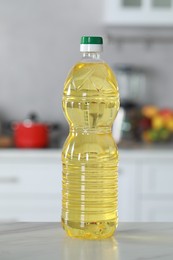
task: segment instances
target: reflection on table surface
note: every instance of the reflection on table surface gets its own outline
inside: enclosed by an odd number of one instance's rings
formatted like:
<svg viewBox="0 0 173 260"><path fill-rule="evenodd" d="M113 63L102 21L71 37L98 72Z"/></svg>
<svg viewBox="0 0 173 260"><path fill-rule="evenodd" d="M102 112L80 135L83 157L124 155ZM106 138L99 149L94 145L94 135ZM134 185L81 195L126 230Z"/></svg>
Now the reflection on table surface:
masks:
<svg viewBox="0 0 173 260"><path fill-rule="evenodd" d="M67 237L64 231L61 227L59 223L0 223L0 259L7 260L33 260L37 259L46 260L59 260L57 259L66 260L72 259L77 260L101 260L113 260L131 260L154 259L173 260L173 223L120 223L118 229L113 237L105 240L98 240L98 241L74 239Z"/></svg>

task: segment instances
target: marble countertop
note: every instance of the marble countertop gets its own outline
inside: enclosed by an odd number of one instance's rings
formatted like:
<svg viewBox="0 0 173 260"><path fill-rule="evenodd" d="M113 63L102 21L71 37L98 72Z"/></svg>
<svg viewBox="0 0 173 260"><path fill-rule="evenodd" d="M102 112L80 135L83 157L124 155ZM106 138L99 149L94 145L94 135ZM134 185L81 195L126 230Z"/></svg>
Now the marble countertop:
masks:
<svg viewBox="0 0 173 260"><path fill-rule="evenodd" d="M9 223L7 224L0 224L0 259L3 260L60 260L93 260L148 260L156 259L159 260L173 260L173 223L120 223L117 231L114 237L106 240L93 241L74 239L68 238L61 227L60 223Z"/></svg>

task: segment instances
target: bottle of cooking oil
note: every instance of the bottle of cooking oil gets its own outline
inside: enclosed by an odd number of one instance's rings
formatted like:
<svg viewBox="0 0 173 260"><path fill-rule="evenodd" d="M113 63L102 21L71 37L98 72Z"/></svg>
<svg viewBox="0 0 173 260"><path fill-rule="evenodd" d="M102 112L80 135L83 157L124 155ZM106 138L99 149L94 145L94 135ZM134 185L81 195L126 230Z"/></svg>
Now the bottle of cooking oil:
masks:
<svg viewBox="0 0 173 260"><path fill-rule="evenodd" d="M76 64L71 70L65 82L62 102L64 112L69 124L70 129L69 134L64 144L62 154L63 176L62 185L63 189L62 194L62 223L63 227L69 236L78 238L89 239L101 239L109 237L113 234L117 226L118 218L117 206L118 180L118 154L117 147L112 136L111 129L119 108L119 96L117 82L111 69L104 61L100 59L103 43L102 37L88 36L83 36L81 39L80 50L83 56L81 61Z"/></svg>

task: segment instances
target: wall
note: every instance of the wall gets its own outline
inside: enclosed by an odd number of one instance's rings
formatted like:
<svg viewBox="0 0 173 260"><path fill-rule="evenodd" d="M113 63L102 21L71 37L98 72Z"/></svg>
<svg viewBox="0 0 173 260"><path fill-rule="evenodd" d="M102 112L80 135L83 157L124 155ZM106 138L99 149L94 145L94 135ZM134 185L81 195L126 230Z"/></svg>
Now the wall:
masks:
<svg viewBox="0 0 173 260"><path fill-rule="evenodd" d="M70 68L80 57L79 48L80 36L86 34L100 34L101 30L100 24L102 13L101 5L99 0L92 1L76 0L65 0L61 1L53 0L13 0L0 0L0 114L9 119L22 120L32 111L36 111L42 120L57 120L63 123L65 122L61 107L61 99L64 81Z"/></svg>
<svg viewBox="0 0 173 260"><path fill-rule="evenodd" d="M173 100L172 102L173 94L173 90L172 86L173 78L173 41L162 43L164 42L154 42L150 44L145 42L139 43L127 43L127 42L119 44L115 42L110 43L106 54L109 60L109 64L130 64L138 66L142 68L146 72L147 80L147 95L143 103L151 103L156 105L160 107L173 107Z"/></svg>
<svg viewBox="0 0 173 260"><path fill-rule="evenodd" d="M79 47L80 36L86 34L98 34L104 35L102 1L98 0L93 1L75 0L68 1L68 0L59 1L55 0L0 0L0 115L10 120L22 120L32 111L37 112L42 120L57 120L65 124L65 120L61 108L61 99L64 80L71 66L80 58ZM153 102L158 105L163 106L172 106L172 101L173 89L171 85L173 81L173 44L167 44L165 45L157 43L150 47L140 44L126 44L119 46L112 44L106 44L103 57L112 65L116 62L119 63L131 63L148 67L149 75L149 91L148 102Z"/></svg>

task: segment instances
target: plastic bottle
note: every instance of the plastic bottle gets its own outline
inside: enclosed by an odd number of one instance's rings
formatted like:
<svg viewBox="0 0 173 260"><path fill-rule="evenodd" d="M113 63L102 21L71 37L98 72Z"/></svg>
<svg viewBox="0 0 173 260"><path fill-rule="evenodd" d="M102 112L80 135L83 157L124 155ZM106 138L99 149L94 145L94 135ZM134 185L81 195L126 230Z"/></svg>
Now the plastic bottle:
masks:
<svg viewBox="0 0 173 260"><path fill-rule="evenodd" d="M113 122L117 114L119 107L119 95L117 82L113 73L109 66L99 57L102 50L103 41L102 37L84 36L81 39L80 50L83 55L82 60L75 65L71 70L65 82L62 102L65 115L69 124L70 129L69 134L64 144L62 154L63 175L62 186L62 223L63 227L69 236L86 239L100 239L110 237L114 232L117 226L118 220L117 204L118 182L118 151L111 132Z"/></svg>

